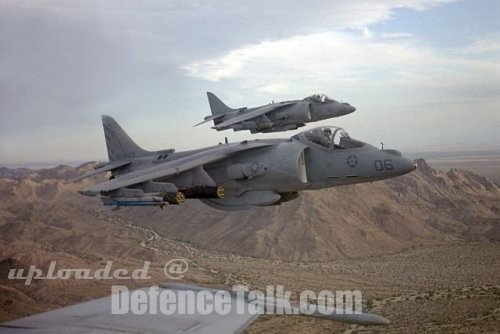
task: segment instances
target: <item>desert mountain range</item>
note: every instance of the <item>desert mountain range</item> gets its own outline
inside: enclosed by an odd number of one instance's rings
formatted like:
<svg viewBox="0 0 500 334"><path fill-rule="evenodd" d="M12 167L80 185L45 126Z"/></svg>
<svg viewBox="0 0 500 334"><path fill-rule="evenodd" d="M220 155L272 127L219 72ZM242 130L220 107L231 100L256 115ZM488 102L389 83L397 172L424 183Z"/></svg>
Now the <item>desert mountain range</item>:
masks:
<svg viewBox="0 0 500 334"><path fill-rule="evenodd" d="M209 207L196 200L189 200L183 205L166 207L162 210L155 208L124 208L109 214L130 221L135 225L150 229L168 238L194 244L201 248L254 257L295 261L324 261L333 259L367 257L396 252L414 246L452 240L500 240L500 186L470 172L454 169L444 172L432 169L424 160L418 160L418 170L410 174L385 181L306 192L299 199L277 206L257 208L240 212L224 212ZM130 250L120 244L124 240L97 240L86 232L89 226L99 226L99 212L103 210L99 200L78 195L77 190L102 179L94 178L79 183L65 184L64 181L91 169L94 164L88 163L75 168L66 166L33 171L25 169L0 168L0 235L3 242L12 242L17 238L29 237L30 234L41 233L40 242L77 247L83 252L99 244L109 248L113 255L126 255ZM72 234L73 229L83 234Z"/></svg>
<svg viewBox="0 0 500 334"><path fill-rule="evenodd" d="M183 206L168 206L161 210L157 208L128 208L117 211L105 211L98 199L81 196L77 190L105 179L104 175L75 183L64 183L69 179L92 169L95 163L87 163L77 167L62 166L40 170L0 168L0 322L108 295L112 284L126 284L129 288L166 282L163 267L168 260L181 257L189 260L190 269L183 281L192 284L223 288L239 283L262 289L267 284L283 284L294 291L340 288L361 289L368 300L377 298L374 311L390 318L393 323L387 330L393 333L469 329L463 332L490 332L497 327L498 293L498 242L500 238L500 187L487 179L462 170L436 171L419 159L417 172L385 181L303 193L299 199L278 206L258 208L240 212L218 211L195 200L188 200ZM109 261L113 261L113 268L141 268L145 261L151 261L150 280L38 280L28 286L21 280L8 280L10 269L28 269L32 264L46 272L51 261L57 261L57 268L80 268L101 269ZM260 318L248 332L285 332L289 330L315 332L352 330L348 325L301 318L276 317Z"/></svg>

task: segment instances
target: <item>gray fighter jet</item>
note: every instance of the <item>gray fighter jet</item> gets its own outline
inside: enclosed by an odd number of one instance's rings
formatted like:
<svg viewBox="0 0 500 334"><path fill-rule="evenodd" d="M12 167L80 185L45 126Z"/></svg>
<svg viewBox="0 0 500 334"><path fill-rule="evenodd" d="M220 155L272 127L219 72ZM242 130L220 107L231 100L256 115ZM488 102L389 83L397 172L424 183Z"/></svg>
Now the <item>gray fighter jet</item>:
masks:
<svg viewBox="0 0 500 334"><path fill-rule="evenodd" d="M301 100L297 100L273 103L253 108L244 108L233 109L227 106L211 92L207 92L207 94L212 115L204 117L204 121L195 125L196 126L211 121L215 122L212 128L220 131L232 128L235 131L248 130L252 133L263 132L276 132L296 129L303 126L308 123L345 115L354 112L356 108L347 103L343 103L330 99L325 95L316 94L305 98Z"/></svg>
<svg viewBox="0 0 500 334"><path fill-rule="evenodd" d="M399 151L387 149L380 150L373 146L351 138L342 128L324 126L305 131L290 138L245 141L233 143L227 143L190 151L176 152L172 149L155 152L145 151L135 144L132 140L112 118L104 115L103 124L109 158L109 162L97 166L95 171L79 177L79 179L102 172L110 171L112 175L110 180L82 190L83 195L100 197L104 204L116 208L123 206L164 206L168 204L182 204L186 198L199 199L208 205L223 210L239 210L257 206L277 205L298 197L300 191L313 190L343 185L380 180L408 173L417 168L414 162L402 156Z"/></svg>

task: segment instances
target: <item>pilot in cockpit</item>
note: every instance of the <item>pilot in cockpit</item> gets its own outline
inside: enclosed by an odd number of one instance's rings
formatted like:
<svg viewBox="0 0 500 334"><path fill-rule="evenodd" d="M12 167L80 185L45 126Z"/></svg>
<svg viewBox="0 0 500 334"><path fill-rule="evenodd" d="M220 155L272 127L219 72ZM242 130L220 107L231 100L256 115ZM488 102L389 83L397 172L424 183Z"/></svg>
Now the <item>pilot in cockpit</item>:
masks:
<svg viewBox="0 0 500 334"><path fill-rule="evenodd" d="M329 148L332 142L332 132L331 128L327 127L325 128L323 128L322 131L321 145L327 148Z"/></svg>

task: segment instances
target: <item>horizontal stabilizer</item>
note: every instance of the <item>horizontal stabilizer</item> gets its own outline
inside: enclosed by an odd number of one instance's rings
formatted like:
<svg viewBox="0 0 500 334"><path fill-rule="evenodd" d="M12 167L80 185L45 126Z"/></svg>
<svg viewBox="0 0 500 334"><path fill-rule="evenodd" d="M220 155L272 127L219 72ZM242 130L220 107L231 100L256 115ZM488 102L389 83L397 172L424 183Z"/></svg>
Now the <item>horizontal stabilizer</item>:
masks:
<svg viewBox="0 0 500 334"><path fill-rule="evenodd" d="M64 183L69 183L78 181L85 178L96 175L103 172L111 171L118 168L123 167L131 163L132 162L127 160L124 160L120 161L114 161L107 164L92 171L74 178L67 181Z"/></svg>
<svg viewBox="0 0 500 334"><path fill-rule="evenodd" d="M203 119L205 120L193 126L195 127L205 123L211 121L222 118L226 115L223 114L218 114L216 115L208 116Z"/></svg>

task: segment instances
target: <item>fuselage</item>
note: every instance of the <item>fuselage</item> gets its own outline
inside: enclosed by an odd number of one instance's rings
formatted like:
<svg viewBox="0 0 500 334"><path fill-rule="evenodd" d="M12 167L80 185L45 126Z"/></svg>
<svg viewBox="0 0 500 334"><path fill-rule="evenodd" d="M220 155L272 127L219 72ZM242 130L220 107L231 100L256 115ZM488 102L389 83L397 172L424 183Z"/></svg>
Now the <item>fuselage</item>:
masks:
<svg viewBox="0 0 500 334"><path fill-rule="evenodd" d="M232 128L236 131L249 130L253 133L261 132L265 133L292 130L304 126L306 123L319 121L335 117L339 117L354 112L356 108L347 103L342 103L334 100L324 99L315 100L310 97L302 100L287 101L270 104L277 109L267 112L266 114L229 126L218 129L223 130ZM253 108L243 108L227 113L223 118L218 121L219 123L233 118L246 113L251 113L262 108L268 108L270 105Z"/></svg>
<svg viewBox="0 0 500 334"><path fill-rule="evenodd" d="M315 190L329 187L381 180L411 172L416 168L414 162L402 156L400 152L393 150L381 150L371 145L352 139L338 128L323 127L307 131L288 139L255 140L238 143L223 144L190 151L172 153L161 153L136 159L126 169L120 170L120 175L156 164L164 163L205 151L209 151L221 145L248 145L252 143L264 143L268 146L242 151L221 160L203 166L203 170L216 185L225 188L225 198L210 200L215 203L236 203L241 194L254 193L256 197L248 200L253 205L270 205L285 194L291 194L306 190ZM175 184L179 189L192 187L195 178L200 178L191 171L155 181ZM326 135L322 132L327 130L331 132Z"/></svg>
<svg viewBox="0 0 500 334"><path fill-rule="evenodd" d="M116 208L122 206L156 206L161 208L168 204L182 204L187 199L198 199L209 205L222 210L241 210L256 206L278 205L298 197L300 191L317 189L364 182L370 182L405 174L416 169L414 162L404 157L397 150L380 150L371 145L351 138L342 128L325 126L304 131L290 138L244 141L237 143L227 143L184 152L176 152L172 149L152 152L140 148L111 117L103 114L103 125L108 152L109 162L96 166L95 171L79 176L76 180L109 171L113 174L109 180L78 191L85 196L99 196L105 205ZM326 105L329 100L322 96L319 102Z"/></svg>
<svg viewBox="0 0 500 334"><path fill-rule="evenodd" d="M288 140L276 141L275 145L236 155L230 159L206 166L205 168L218 184L223 185L225 189L237 191L242 189L263 190L270 190L280 193L307 190L314 190L336 186L381 180L411 172L416 168L414 162L402 156L397 150L381 150L371 145L366 144L360 147L343 148L337 147L332 149L310 143L305 143L298 138L293 138ZM268 169L260 174L240 179L232 179L227 176L227 165L247 165L259 170Z"/></svg>

